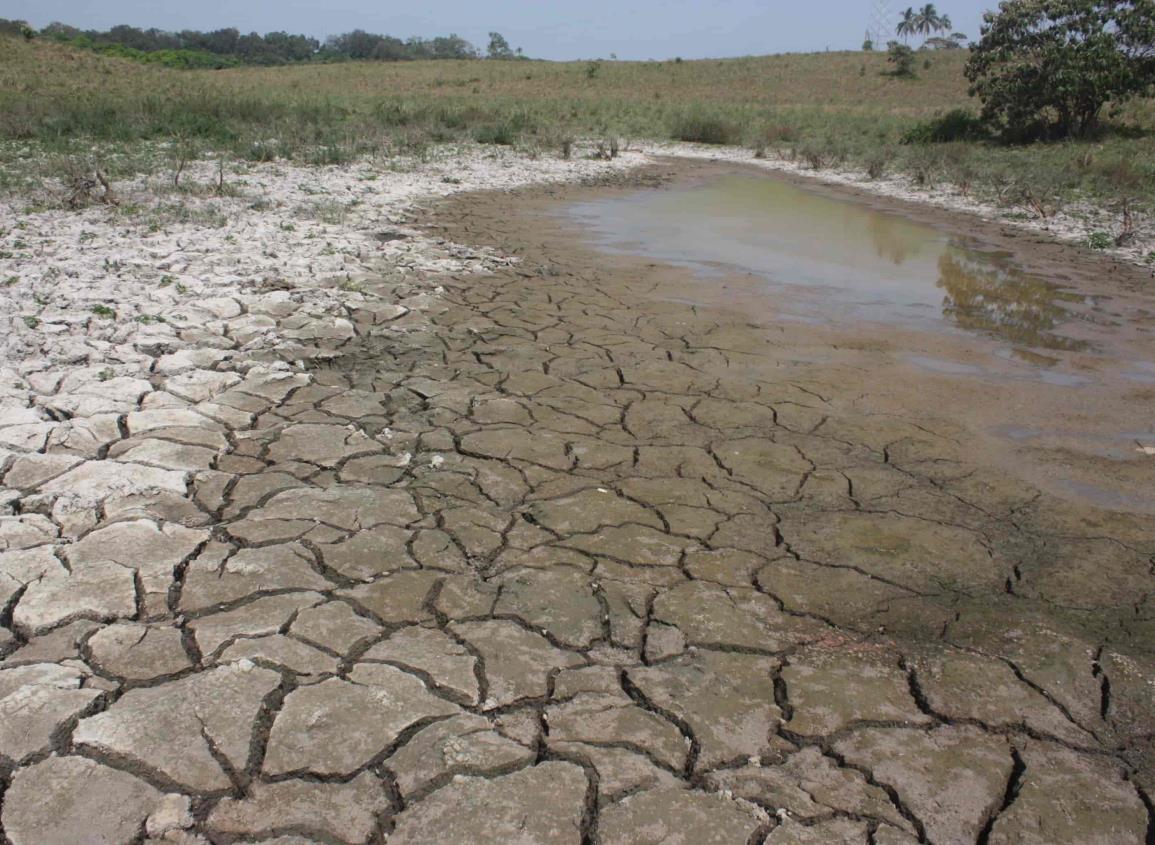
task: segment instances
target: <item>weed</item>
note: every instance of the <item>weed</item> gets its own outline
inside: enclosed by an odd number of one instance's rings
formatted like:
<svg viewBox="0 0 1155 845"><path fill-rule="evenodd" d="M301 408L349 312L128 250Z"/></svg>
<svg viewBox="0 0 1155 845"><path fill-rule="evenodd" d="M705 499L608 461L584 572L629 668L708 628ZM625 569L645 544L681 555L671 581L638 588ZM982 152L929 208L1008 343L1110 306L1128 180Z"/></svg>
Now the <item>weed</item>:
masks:
<svg viewBox="0 0 1155 845"><path fill-rule="evenodd" d="M92 306L91 311L94 315L103 319L116 319L116 311L112 308L104 304L99 304Z"/></svg>
<svg viewBox="0 0 1155 845"><path fill-rule="evenodd" d="M33 316L24 316L23 321L29 329L35 329L40 325L40 321L37 317Z"/></svg>
<svg viewBox="0 0 1155 845"><path fill-rule="evenodd" d="M686 142L719 145L736 144L739 139L739 132L735 125L719 117L699 110L682 113L675 119L670 135L676 140Z"/></svg>
<svg viewBox="0 0 1155 845"><path fill-rule="evenodd" d="M1090 234L1087 239L1087 246L1095 250L1105 250L1114 246L1115 240L1110 233L1103 231L1095 231Z"/></svg>
<svg viewBox="0 0 1155 845"><path fill-rule="evenodd" d="M21 277L14 275L6 278L3 282L3 287L10 287L14 286L19 283Z"/></svg>
<svg viewBox="0 0 1155 845"><path fill-rule="evenodd" d="M885 173L892 160L892 156L890 152L886 150L880 150L867 158L865 164L865 169L868 176L871 180L876 180L881 178Z"/></svg>

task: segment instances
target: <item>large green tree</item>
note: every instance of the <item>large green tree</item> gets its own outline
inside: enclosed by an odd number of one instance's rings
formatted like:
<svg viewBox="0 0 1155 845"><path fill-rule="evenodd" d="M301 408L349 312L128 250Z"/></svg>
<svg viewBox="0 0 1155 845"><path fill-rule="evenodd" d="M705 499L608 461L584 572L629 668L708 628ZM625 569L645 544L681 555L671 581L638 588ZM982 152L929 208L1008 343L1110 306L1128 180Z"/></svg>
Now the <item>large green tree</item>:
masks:
<svg viewBox="0 0 1155 845"><path fill-rule="evenodd" d="M979 42L974 48L965 70L973 93L983 101L983 118L1010 137L1081 137L1097 129L1106 103L1118 103L1150 89L1155 80L1155 0L1004 0L997 12L986 12Z"/></svg>

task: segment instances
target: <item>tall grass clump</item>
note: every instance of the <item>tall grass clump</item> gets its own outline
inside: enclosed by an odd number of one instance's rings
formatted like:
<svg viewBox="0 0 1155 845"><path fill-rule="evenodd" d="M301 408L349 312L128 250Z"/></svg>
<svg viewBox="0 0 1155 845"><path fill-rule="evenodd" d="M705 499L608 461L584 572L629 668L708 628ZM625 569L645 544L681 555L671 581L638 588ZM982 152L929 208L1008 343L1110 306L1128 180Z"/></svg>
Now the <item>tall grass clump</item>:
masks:
<svg viewBox="0 0 1155 845"><path fill-rule="evenodd" d="M677 141L717 145L733 145L741 142L741 132L737 125L724 118L698 110L692 110L675 116L670 136Z"/></svg>

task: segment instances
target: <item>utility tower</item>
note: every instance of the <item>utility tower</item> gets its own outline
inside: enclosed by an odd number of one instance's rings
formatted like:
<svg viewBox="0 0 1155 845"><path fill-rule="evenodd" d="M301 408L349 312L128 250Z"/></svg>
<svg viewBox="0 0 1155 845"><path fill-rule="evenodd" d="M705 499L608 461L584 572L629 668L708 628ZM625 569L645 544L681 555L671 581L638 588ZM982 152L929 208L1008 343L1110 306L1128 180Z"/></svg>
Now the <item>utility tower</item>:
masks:
<svg viewBox="0 0 1155 845"><path fill-rule="evenodd" d="M867 34L876 49L884 49L887 43L896 38L895 28L897 17L891 6L890 0L871 0L871 9Z"/></svg>

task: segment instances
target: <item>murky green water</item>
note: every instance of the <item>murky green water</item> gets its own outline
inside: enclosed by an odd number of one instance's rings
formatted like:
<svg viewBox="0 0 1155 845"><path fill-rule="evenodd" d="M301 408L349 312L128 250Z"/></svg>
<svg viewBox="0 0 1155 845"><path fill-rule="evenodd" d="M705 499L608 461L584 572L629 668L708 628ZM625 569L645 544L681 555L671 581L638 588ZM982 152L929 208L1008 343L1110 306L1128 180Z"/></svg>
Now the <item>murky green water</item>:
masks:
<svg viewBox="0 0 1155 845"><path fill-rule="evenodd" d="M1019 270L1009 256L978 251L934 228L862 205L821 195L768 176L728 175L666 190L648 190L572 206L570 214L590 230L601 248L691 266L708 278L736 270L754 274L787 295L780 305L786 316L829 320L841 317L928 322L993 335L1016 345L1054 349L1082 349L1087 343L1067 329L1081 318L1088 300Z"/></svg>

